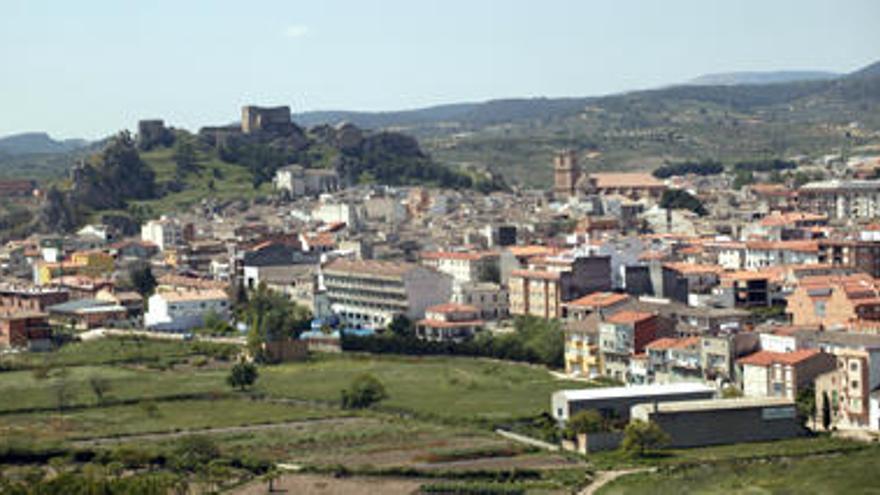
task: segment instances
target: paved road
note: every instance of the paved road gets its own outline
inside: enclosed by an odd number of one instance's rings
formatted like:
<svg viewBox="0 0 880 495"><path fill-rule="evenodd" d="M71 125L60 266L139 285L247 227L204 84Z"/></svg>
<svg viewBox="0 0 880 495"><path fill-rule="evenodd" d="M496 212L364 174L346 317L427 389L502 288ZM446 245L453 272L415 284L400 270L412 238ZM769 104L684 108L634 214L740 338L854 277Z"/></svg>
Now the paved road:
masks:
<svg viewBox="0 0 880 495"><path fill-rule="evenodd" d="M634 469L600 471L592 482L579 493L579 495L594 495L600 489L607 484L621 477L642 472L652 472L656 471L656 468L636 468Z"/></svg>
<svg viewBox="0 0 880 495"><path fill-rule="evenodd" d="M329 423L336 424L363 421L363 418L353 416L349 417L323 418L308 420L301 420L277 423L252 425L197 429L181 431L174 431L159 433L152 433L110 437L100 437L72 442L78 446L89 446L141 440L150 441L172 439L195 434L206 435L261 431L276 429L300 429L311 426Z"/></svg>

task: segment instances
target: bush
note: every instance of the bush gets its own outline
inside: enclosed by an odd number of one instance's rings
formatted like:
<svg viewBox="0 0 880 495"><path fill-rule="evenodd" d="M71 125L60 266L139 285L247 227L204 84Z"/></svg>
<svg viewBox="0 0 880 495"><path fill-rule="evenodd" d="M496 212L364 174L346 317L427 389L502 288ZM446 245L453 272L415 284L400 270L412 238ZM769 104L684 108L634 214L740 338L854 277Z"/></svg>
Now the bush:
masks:
<svg viewBox="0 0 880 495"><path fill-rule="evenodd" d="M179 440L173 451L171 463L176 469L181 469L189 471L195 471L206 465L220 456L220 451L214 440L207 436L201 435L190 435Z"/></svg>
<svg viewBox="0 0 880 495"><path fill-rule="evenodd" d="M669 443L670 438L656 423L639 420L632 420L627 426L624 431L624 436L621 446L621 450L627 454L634 456L644 457L649 450L655 449L663 446Z"/></svg>
<svg viewBox="0 0 880 495"><path fill-rule="evenodd" d="M356 377L349 387L341 392L341 397L342 407L346 409L364 409L387 398L388 396L383 384L374 376L367 374Z"/></svg>
<svg viewBox="0 0 880 495"><path fill-rule="evenodd" d="M242 391L251 386L256 382L259 374L257 368L253 363L245 362L239 362L233 366L227 379L227 383L234 388L238 388Z"/></svg>
<svg viewBox="0 0 880 495"><path fill-rule="evenodd" d="M490 483L477 483L448 482L444 483L431 483L423 485L420 489L420 493L427 494L471 495L521 495L526 493L524 488L513 486L508 486Z"/></svg>

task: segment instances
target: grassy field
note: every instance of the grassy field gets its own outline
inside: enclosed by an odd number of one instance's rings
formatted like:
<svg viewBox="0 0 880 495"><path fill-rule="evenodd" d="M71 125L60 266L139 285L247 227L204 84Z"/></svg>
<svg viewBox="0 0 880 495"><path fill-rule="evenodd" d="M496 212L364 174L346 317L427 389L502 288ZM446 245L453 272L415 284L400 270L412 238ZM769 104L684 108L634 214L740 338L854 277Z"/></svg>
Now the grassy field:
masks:
<svg viewBox="0 0 880 495"><path fill-rule="evenodd" d="M11 436L26 437L48 441L70 440L161 432L262 424L337 417L348 413L333 409L318 409L297 405L281 404L227 397L218 399L147 402L135 405L120 405L76 410L63 413L41 413L3 416L0 420L0 433Z"/></svg>
<svg viewBox="0 0 880 495"><path fill-rule="evenodd" d="M340 392L357 375L367 373L374 375L386 386L389 396L383 407L397 409L427 417L434 416L449 419L498 421L538 414L549 410L550 393L563 388L584 388L584 383L560 381L551 376L545 369L523 365L467 358L429 357L348 356L323 358L304 363L296 363L264 368L257 389L270 395L330 401L339 401Z"/></svg>
<svg viewBox="0 0 880 495"><path fill-rule="evenodd" d="M686 493L697 494L820 494L846 493L861 494L880 493L880 447L870 447L852 453L804 458L780 458L776 460L747 463L727 463L686 468L668 469L655 473L626 476L604 487L599 493L606 495L616 495L649 493L661 495Z"/></svg>

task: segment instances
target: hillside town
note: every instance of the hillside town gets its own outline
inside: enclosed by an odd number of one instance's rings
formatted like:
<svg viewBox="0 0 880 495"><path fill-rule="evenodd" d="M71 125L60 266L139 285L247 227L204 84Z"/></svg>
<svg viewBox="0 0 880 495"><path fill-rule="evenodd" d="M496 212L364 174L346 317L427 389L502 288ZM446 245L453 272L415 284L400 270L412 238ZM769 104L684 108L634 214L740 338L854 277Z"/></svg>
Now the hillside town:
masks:
<svg viewBox="0 0 880 495"><path fill-rule="evenodd" d="M763 182L771 173L757 173L754 182L736 190L728 173L709 176L687 174L660 179L648 173L588 173L581 170L577 150L561 150L552 164L555 181L552 190L518 190L485 194L467 190L371 185L344 187L336 172L291 163L275 171L272 197L253 202L204 203L202 208L146 220L132 236L109 224L89 224L70 235L36 235L7 242L0 254L3 272L1 344L10 352L51 350L78 336L107 332L141 332L211 339L221 321L225 338L244 340L251 324L234 311L255 290L271 291L309 313L307 328L292 328L261 343L272 355L291 360L310 352L348 352L346 338L375 339L403 320L418 340L449 345L446 353L486 335L512 333L517 318L558 323L564 337L560 372L572 380L608 379L619 388L559 391L552 396L553 415L562 425L579 410L594 409L618 421L637 415L661 424L678 447L795 437L814 431L853 431L870 436L880 432L880 195L880 181L859 178L880 166L877 158L828 156L821 162L799 162L798 170L820 170L828 179L800 184ZM245 107L240 133L253 133L270 124L279 110ZM701 207L676 207L668 198L685 194ZM161 136L161 123L141 124L141 131ZM710 427L728 417L730 427ZM584 452L604 442L576 446ZM15 194L18 183L3 188Z"/></svg>

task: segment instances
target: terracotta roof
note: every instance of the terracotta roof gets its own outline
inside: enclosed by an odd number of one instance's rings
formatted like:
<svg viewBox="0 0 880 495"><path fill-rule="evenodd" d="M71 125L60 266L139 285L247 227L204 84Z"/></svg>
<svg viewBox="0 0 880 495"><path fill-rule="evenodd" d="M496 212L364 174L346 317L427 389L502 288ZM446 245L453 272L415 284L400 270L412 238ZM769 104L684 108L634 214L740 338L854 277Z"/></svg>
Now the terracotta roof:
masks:
<svg viewBox="0 0 880 495"><path fill-rule="evenodd" d="M700 338L698 337L686 337L684 338L661 338L651 342L646 345L646 349L657 350L682 349L695 346L699 344Z"/></svg>
<svg viewBox="0 0 880 495"><path fill-rule="evenodd" d="M626 310L615 313L606 319L607 322L617 324L631 324L645 321L655 316L653 313Z"/></svg>
<svg viewBox="0 0 880 495"><path fill-rule="evenodd" d="M490 252L476 252L470 251L466 252L462 251L435 251L431 252L425 252L421 253L421 258L424 259L438 260L442 259L453 260L465 260L474 261L482 259L484 257L494 254Z"/></svg>
<svg viewBox="0 0 880 495"><path fill-rule="evenodd" d="M399 277L420 266L411 263L403 262L395 262L375 260L361 260L355 261L342 258L337 258L323 267L324 272L335 272L358 273L390 277Z"/></svg>
<svg viewBox="0 0 880 495"><path fill-rule="evenodd" d="M513 270L511 273L511 277L516 277L528 279L559 280L560 276L560 273L540 270Z"/></svg>
<svg viewBox="0 0 880 495"><path fill-rule="evenodd" d="M428 307L425 311L428 312L440 313L444 313L467 312L475 313L479 310L477 308L471 305L462 304L454 303L445 303Z"/></svg>
<svg viewBox="0 0 880 495"><path fill-rule="evenodd" d="M510 246L508 249L515 257L526 257L542 255L551 255L557 253L560 249L547 246L535 245L530 245L526 246Z"/></svg>
<svg viewBox="0 0 880 495"><path fill-rule="evenodd" d="M568 306L576 306L602 308L614 305L629 299L629 296L626 294L606 292L595 292L574 300L564 304Z"/></svg>
<svg viewBox="0 0 880 495"><path fill-rule="evenodd" d="M653 188L666 187L663 183L648 173L594 173L589 176L595 180L597 188Z"/></svg>
<svg viewBox="0 0 880 495"><path fill-rule="evenodd" d="M736 361L742 365L748 365L766 367L775 364L794 365L818 355L820 351L813 349L804 349L791 352L781 353L769 351L760 351L747 356Z"/></svg>
<svg viewBox="0 0 880 495"><path fill-rule="evenodd" d="M221 281L183 276L168 273L159 277L158 281L160 285L175 287L181 287L205 289L221 289L226 287L227 283Z"/></svg>
<svg viewBox="0 0 880 495"><path fill-rule="evenodd" d="M746 245L748 249L757 250L782 250L804 252L818 252L818 242L811 240L792 240L788 241L748 241Z"/></svg>
<svg viewBox="0 0 880 495"><path fill-rule="evenodd" d="M784 213L774 212L775 213L765 217L760 221L760 225L767 227L773 227L789 225L799 222L806 222L827 221L828 219L827 215L823 215L804 212L788 212Z"/></svg>
<svg viewBox="0 0 880 495"><path fill-rule="evenodd" d="M483 326L485 321L481 320L460 321L452 322L428 319L418 320L417 324L434 328L453 328L468 327Z"/></svg>
<svg viewBox="0 0 880 495"><path fill-rule="evenodd" d="M176 291L160 292L159 294L167 301L171 302L194 301L219 300L227 300L228 296L226 292L221 290L212 289L200 291L199 290L185 291Z"/></svg>
<svg viewBox="0 0 880 495"><path fill-rule="evenodd" d="M664 267L671 269L683 274L695 274L710 273L721 274L723 271L723 267L716 265L710 265L676 262L664 263Z"/></svg>

